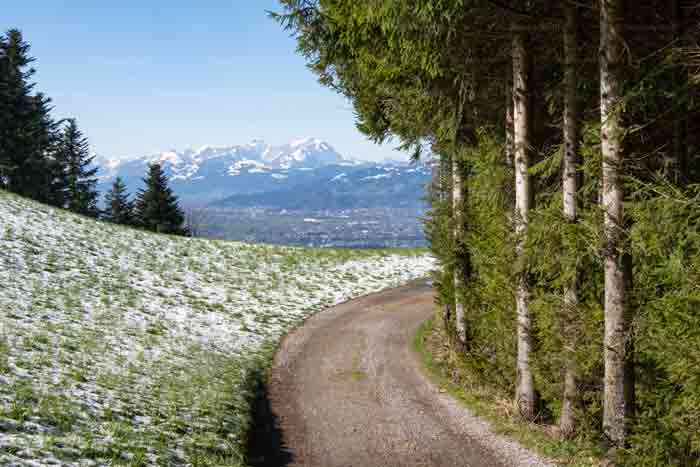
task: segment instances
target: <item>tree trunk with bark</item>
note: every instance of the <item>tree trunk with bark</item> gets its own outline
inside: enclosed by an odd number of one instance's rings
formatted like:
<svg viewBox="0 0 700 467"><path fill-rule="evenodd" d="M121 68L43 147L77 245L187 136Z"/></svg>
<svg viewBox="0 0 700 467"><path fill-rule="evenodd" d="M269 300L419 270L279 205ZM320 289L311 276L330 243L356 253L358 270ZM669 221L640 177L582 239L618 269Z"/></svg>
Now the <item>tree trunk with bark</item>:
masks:
<svg viewBox="0 0 700 467"><path fill-rule="evenodd" d="M511 63L506 68L506 76L505 93L506 99L505 106L506 110L505 125L505 159L506 165L512 168L514 160L514 149L513 104L513 67Z"/></svg>
<svg viewBox="0 0 700 467"><path fill-rule="evenodd" d="M459 292L464 282L465 278L463 272L462 255L463 233L463 181L459 158L456 154L452 154L453 207L454 237L456 254L454 272L455 306L455 328L459 345L464 346L466 342L466 328L464 318L464 306Z"/></svg>
<svg viewBox="0 0 700 467"><path fill-rule="evenodd" d="M603 431L615 447L624 446L628 431L628 421L633 405L633 395L630 378L631 346L630 319L627 308L627 289L630 279L629 257L624 254L625 242L625 228L623 211L624 193L622 182L624 157L623 148L623 126L618 106L621 96L621 73L624 47L622 28L622 0L602 0L600 11L601 120L601 148L603 160L603 188L602 199L604 214L604 227L605 243L604 252L605 312L604 361L605 365L603 419Z"/></svg>
<svg viewBox="0 0 700 467"><path fill-rule="evenodd" d="M515 226L518 244L517 249L519 256L524 260L524 247L528 226L528 217L531 201L531 186L529 172L529 154L531 146L530 135L530 60L527 35L520 26L516 26L513 39L513 108L515 189L516 193ZM531 345L531 317L528 304L529 293L526 268L523 264L523 269L518 275L516 287L517 334L517 366L516 401L520 414L525 418L531 420L535 418L535 401L534 378L530 367Z"/></svg>
<svg viewBox="0 0 700 467"><path fill-rule="evenodd" d="M564 31L564 98L565 102L563 124L564 155L563 160L563 213L568 222L573 223L577 222L577 205L578 177L577 173L579 124L578 119L578 85L576 76L578 64L577 35L578 19L577 6L570 4L565 4L566 19ZM565 345L564 387L559 427L562 435L568 438L576 432L576 405L579 398L577 383L577 366L574 354L577 345L578 283L579 272L577 268L569 285L564 291L564 300L562 317Z"/></svg>

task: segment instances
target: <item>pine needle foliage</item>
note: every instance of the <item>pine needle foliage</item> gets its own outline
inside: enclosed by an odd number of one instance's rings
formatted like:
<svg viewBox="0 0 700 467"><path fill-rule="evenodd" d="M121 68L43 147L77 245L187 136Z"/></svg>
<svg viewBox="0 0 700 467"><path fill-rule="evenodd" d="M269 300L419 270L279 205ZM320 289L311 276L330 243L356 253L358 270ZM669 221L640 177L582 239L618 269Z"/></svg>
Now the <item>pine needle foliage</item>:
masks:
<svg viewBox="0 0 700 467"><path fill-rule="evenodd" d="M179 205L177 197L169 186L167 178L160 164L151 163L148 168L146 176L143 180L145 187L138 193L135 205L136 218L139 226L155 232L168 234L183 235L187 234L184 227L185 216Z"/></svg>
<svg viewBox="0 0 700 467"><path fill-rule="evenodd" d="M97 217L99 213L97 205L98 194L96 190L97 180L96 176L98 169L93 164L95 156L90 154L90 150L88 142L79 128L75 119L68 119L63 130L59 135L54 154L54 160L59 169L54 185L54 197L60 201L59 205L76 213L92 217Z"/></svg>
<svg viewBox="0 0 700 467"><path fill-rule="evenodd" d="M35 60L30 54L30 47L19 30L13 28L0 38L0 187L43 202L52 202L54 198L52 191L52 175L55 171L55 165L49 156L56 139L56 124L50 116L50 99L43 94L34 91L35 84L31 81L36 71L31 65Z"/></svg>
<svg viewBox="0 0 700 467"><path fill-rule="evenodd" d="M55 121L52 115L51 100L44 94L35 90L36 84L32 80L36 72L34 66L35 58L30 55L31 48L19 29L10 29L4 35L0 35L0 188L52 205L69 209L75 212L92 217L97 217L96 168L90 167L93 158L90 154L87 140L73 119Z"/></svg>
<svg viewBox="0 0 700 467"><path fill-rule="evenodd" d="M129 195L125 184L121 177L116 177L109 191L105 192L104 201L105 208L102 213L102 218L107 221L117 224L126 225L134 225L136 220L134 211L135 207L133 201L129 199Z"/></svg>

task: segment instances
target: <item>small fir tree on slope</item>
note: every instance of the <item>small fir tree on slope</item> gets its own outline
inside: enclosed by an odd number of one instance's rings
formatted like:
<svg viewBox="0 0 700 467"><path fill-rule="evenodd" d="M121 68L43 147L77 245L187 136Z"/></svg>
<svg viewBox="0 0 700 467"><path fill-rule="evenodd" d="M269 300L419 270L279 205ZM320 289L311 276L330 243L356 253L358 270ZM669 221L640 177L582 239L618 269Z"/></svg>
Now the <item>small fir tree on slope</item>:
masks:
<svg viewBox="0 0 700 467"><path fill-rule="evenodd" d="M146 229L161 233L181 235L186 234L184 227L184 214L179 205L178 200L168 185L166 177L160 164L154 163L149 166L147 174L144 179L145 187L139 192L136 202L136 216L138 224Z"/></svg>
<svg viewBox="0 0 700 467"><path fill-rule="evenodd" d="M75 119L69 119L59 138L55 156L59 169L56 183L58 196L62 199L62 205L73 212L97 218L99 211L97 204L98 194L96 190L97 179L95 176L98 169L92 166L95 156L90 155L88 142L78 127Z"/></svg>
<svg viewBox="0 0 700 467"><path fill-rule="evenodd" d="M103 212L103 217L106 221L118 224L127 225L134 225L135 221L134 206L134 202L130 200L126 187L121 177L117 177L109 191L105 193L104 199L105 203L105 208Z"/></svg>

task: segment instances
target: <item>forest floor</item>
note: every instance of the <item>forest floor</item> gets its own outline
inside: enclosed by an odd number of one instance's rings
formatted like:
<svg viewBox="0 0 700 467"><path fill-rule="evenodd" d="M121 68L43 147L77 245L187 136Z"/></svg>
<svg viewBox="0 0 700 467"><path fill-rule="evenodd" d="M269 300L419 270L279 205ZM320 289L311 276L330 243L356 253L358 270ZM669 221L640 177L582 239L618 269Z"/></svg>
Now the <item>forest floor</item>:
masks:
<svg viewBox="0 0 700 467"><path fill-rule="evenodd" d="M249 450L249 462L256 467L281 466L329 467L340 466L406 467L421 466L478 466L489 467L553 465L490 430L490 424L474 416L444 390L432 382L411 344L421 323L430 317L434 308L433 291L424 281L347 302L314 317L285 339L276 357L268 385L260 390L257 406L257 423Z"/></svg>

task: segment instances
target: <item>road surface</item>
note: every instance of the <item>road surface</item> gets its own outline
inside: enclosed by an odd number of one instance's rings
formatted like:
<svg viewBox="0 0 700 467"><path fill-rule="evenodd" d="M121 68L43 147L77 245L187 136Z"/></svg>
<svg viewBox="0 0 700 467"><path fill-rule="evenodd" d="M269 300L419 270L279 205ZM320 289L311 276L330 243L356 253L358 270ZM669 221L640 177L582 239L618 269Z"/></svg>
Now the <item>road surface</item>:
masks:
<svg viewBox="0 0 700 467"><path fill-rule="evenodd" d="M473 416L429 380L410 344L420 324L430 316L434 306L432 289L426 282L420 282L343 303L313 317L302 327L286 338L275 360L271 377L258 402L258 420L250 448L252 465L256 467L286 466L303 467L475 467L544 466L548 465L518 446L493 434L486 423Z"/></svg>

